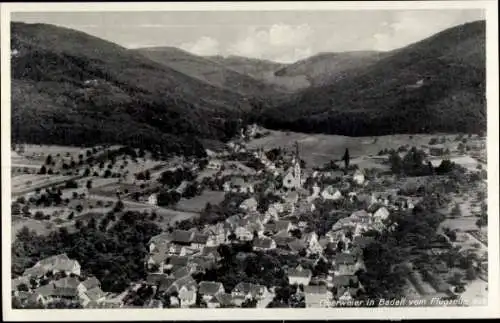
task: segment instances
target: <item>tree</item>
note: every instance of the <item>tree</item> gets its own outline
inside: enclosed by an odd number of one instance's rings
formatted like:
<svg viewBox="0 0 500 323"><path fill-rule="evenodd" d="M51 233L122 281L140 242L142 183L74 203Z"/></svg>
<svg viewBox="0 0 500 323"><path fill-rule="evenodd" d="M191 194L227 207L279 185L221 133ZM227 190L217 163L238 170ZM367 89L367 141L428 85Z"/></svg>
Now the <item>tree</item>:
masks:
<svg viewBox="0 0 500 323"><path fill-rule="evenodd" d="M83 227L83 223L82 220L78 219L77 219L75 223L75 228L78 230L82 228Z"/></svg>
<svg viewBox="0 0 500 323"><path fill-rule="evenodd" d="M344 162L346 171L349 167L350 159L349 152L348 148L346 148L344 155L342 159Z"/></svg>
<svg viewBox="0 0 500 323"><path fill-rule="evenodd" d="M342 253L345 248L345 244L343 240L339 240L337 244L337 252Z"/></svg>
<svg viewBox="0 0 500 323"><path fill-rule="evenodd" d="M52 168L49 168L47 172L48 175L53 175L53 172Z"/></svg>
<svg viewBox="0 0 500 323"><path fill-rule="evenodd" d="M39 171L39 174L43 175L47 173L47 171L45 165L42 165Z"/></svg>
<svg viewBox="0 0 500 323"><path fill-rule="evenodd" d="M80 204L78 204L75 208L75 210L79 213L81 213L83 210L83 206Z"/></svg>
<svg viewBox="0 0 500 323"><path fill-rule="evenodd" d="M115 205L113 210L115 211L113 212L119 212L123 211L124 207L124 203L120 200L121 201L117 201Z"/></svg>
<svg viewBox="0 0 500 323"><path fill-rule="evenodd" d="M71 212L68 216L68 220L72 220L74 217L74 212Z"/></svg>
<svg viewBox="0 0 500 323"><path fill-rule="evenodd" d="M92 187L92 180L88 180L86 184L86 188L88 189L91 189Z"/></svg>
<svg viewBox="0 0 500 323"><path fill-rule="evenodd" d="M45 164L46 165L50 166L51 165L53 160L52 161L52 157L50 154L46 157Z"/></svg>
<svg viewBox="0 0 500 323"><path fill-rule="evenodd" d="M39 211L35 212L34 218L37 220L43 220L45 216L43 212L42 211Z"/></svg>

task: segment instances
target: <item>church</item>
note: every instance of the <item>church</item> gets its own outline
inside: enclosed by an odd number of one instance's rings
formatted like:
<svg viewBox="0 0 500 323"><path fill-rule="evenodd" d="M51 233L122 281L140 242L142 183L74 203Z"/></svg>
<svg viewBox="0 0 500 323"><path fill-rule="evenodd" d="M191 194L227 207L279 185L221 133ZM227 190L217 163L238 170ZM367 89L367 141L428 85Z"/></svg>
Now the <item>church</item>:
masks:
<svg viewBox="0 0 500 323"><path fill-rule="evenodd" d="M298 143L295 143L295 153L292 160L292 165L288 169L283 179L283 188L294 191L302 187L301 169L301 165L298 146Z"/></svg>

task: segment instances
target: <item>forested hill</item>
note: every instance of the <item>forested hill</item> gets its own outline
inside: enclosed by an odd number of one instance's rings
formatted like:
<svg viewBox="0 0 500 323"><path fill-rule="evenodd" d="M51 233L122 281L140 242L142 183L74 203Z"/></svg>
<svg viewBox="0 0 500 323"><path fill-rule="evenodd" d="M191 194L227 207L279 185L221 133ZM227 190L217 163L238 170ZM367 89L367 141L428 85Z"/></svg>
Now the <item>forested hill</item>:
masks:
<svg viewBox="0 0 500 323"><path fill-rule="evenodd" d="M414 44L388 53L385 57L367 67L350 70L347 76L324 86L308 88L295 96L286 103L265 111L259 120L270 128L306 132L320 132L353 136L380 135L395 133L420 133L441 131L460 132L483 132L486 128L485 67L485 21L477 21L448 29Z"/></svg>
<svg viewBox="0 0 500 323"><path fill-rule="evenodd" d="M235 118L251 108L250 104L236 93L219 88L152 61L113 43L70 29L44 24L29 24L12 22L11 26L12 72L12 140L39 143L78 145L110 142L146 146L161 146L162 150L189 153L200 151L201 147L196 138L226 139L234 129L227 127L226 120Z"/></svg>

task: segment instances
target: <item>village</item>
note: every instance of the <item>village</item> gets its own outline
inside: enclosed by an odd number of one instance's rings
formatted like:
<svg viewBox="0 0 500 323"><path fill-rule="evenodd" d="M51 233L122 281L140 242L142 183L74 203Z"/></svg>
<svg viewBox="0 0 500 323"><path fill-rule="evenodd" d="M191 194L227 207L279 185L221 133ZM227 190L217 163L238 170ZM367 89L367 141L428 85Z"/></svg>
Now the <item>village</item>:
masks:
<svg viewBox="0 0 500 323"><path fill-rule="evenodd" d="M487 296L487 240L485 139L477 136L451 136L433 139L421 147L403 146L368 156L349 156L349 148L323 165L307 165L300 142L291 142L285 147L251 147L251 142L267 136L265 129L252 125L243 129L239 137L224 146L206 150L206 157L189 159L174 156L167 161L157 160L148 152L117 146L53 151L18 145L12 153L12 208L13 240L27 228L42 236L63 229L70 234L91 225L108 230L120 215L129 212L141 213L162 230L148 239L143 263L146 274L119 291L106 290L95 273L89 273L81 261L63 252L38 260L30 266L18 269L12 280L12 299L18 308L46 307L99 308L142 307L152 308L305 307L309 308L332 307L339 303L385 296L429 299L438 297L474 299ZM401 241L401 253L407 258L386 260L373 246L389 248L388 235ZM386 276L396 280L393 292L374 281ZM403 227L403 223L414 225L416 229ZM438 222L430 213L442 216ZM388 254L396 250L381 250Z"/></svg>

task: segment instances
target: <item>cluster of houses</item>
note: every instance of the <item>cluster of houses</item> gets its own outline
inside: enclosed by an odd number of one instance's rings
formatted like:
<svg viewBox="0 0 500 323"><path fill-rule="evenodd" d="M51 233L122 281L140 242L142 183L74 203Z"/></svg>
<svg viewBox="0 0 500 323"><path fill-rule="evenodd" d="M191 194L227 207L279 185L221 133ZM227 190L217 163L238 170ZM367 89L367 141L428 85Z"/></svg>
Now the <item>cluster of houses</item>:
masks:
<svg viewBox="0 0 500 323"><path fill-rule="evenodd" d="M148 243L148 253L145 263L149 274L140 284L153 288L155 293L170 296L169 306L180 307L192 307L197 305L200 296L207 307L220 307L243 306L246 300L256 301L258 306L264 307L274 296L276 286L264 286L241 281L230 291L219 281L196 281L193 276L218 266L222 258L218 251L218 246L239 241L249 241L255 251L264 252L274 250L281 253L296 255L300 259L312 259L312 266L299 265L293 268L285 268L289 284L297 287L297 293L302 293L307 307L326 307L334 301L351 300L364 289L355 273L364 268L362 250L372 239L362 234L368 231L383 231L392 210L414 208L413 200L400 197L395 199L385 192L365 194L363 188L369 183L363 171L357 169L353 174L317 171L306 173L302 168L297 145L296 150L290 159L273 162L268 159L261 149L253 152L253 156L261 161L266 168L249 176L238 176L238 172L251 173L243 164L234 163L233 175L221 188L227 193L242 193L248 196L239 206L239 212L218 223L188 230L174 230L154 236ZM45 304L56 299L64 299L77 302L87 307L97 307L110 301L95 278L80 279L80 267L77 261L69 259L66 255L58 255L41 261L26 271L21 278L16 279L17 283L27 280L30 297ZM368 208L354 211L349 215L341 218L324 234L320 235L312 229L307 221L301 221L297 215L314 212L317 203L340 200L363 201ZM274 178L267 191L279 197L262 211L256 193L256 177L266 172L269 178ZM211 153L207 168L219 172L227 163L221 162L222 154ZM328 271L314 276L312 269L322 259L328 266ZM243 143L233 141L228 147L235 153L248 152ZM46 276L50 273L65 272L65 276L53 281ZM323 184L323 178L340 177L337 184ZM31 279L48 282L42 286L31 286ZM157 205L157 197L154 193L148 200L148 204ZM256 128L251 128L243 135L254 136ZM161 301L155 300L150 306L163 307ZM18 297L22 292L15 288ZM308 181L312 184L305 188ZM187 182L180 185L186 187Z"/></svg>
<svg viewBox="0 0 500 323"><path fill-rule="evenodd" d="M89 277L85 278L81 277L81 267L77 260L71 259L65 254L59 254L41 260L32 267L25 270L22 276L12 280L12 295L20 302L21 306L27 304L39 304L45 306L54 302L63 302L67 304L78 304L85 308L101 302L105 301L107 294L101 289L101 285L98 279L94 277Z"/></svg>
<svg viewBox="0 0 500 323"><path fill-rule="evenodd" d="M363 268L362 249L372 240L362 234L371 230L382 231L392 209L413 208L413 203L405 198L394 199L383 193L364 194L356 192L356 187L362 189L367 182L364 173L358 169L351 175L339 174L346 180L342 184L350 182L352 186L348 194L340 193L346 189L327 185L321 188L318 181L325 175L317 171L304 177L297 151L286 168L271 163L260 150L254 153L255 157L260 158L269 173L280 176L275 176L281 189L271 191L280 197L280 201L269 204L266 211L258 211L259 203L255 195L255 183L236 175L225 183L223 188L225 192L246 193L249 197L239 204L239 212L214 225L206 225L203 229L181 230L161 234L152 238L149 244L150 253L147 260L147 265L154 276L163 278L157 285L161 292L177 292L178 296L171 300L171 304L182 306L192 306L197 292L201 293L209 306L218 306L241 305L240 301L235 300L235 291L226 291L220 282L207 282L197 285L192 278L193 274L217 266L221 259L216 248L223 244L231 244L234 240L250 242L255 251L264 251L276 250L283 253L295 254L301 257L312 257L316 262L320 259L326 260L330 268L327 275L320 277L313 277L312 269L300 267L287 269L287 274L290 285L302 285L307 307L326 307L333 300L350 300L363 288L355 273ZM299 220L293 216L302 211L309 212L314 211L316 201L339 200L342 199L355 199L365 201L368 209L359 210L337 221L324 236L320 237L316 232L308 230L308 222ZM267 296L275 286L262 286L263 293L255 299L258 301ZM215 154L208 167L220 170L221 163ZM312 189L308 190L303 188L308 176L313 179ZM334 256L327 255L326 249L336 250ZM234 151L241 151L238 145L234 145ZM206 289L218 292L204 294ZM253 293L246 292L247 299ZM247 291L257 287L247 287ZM249 282L240 282L251 286Z"/></svg>

